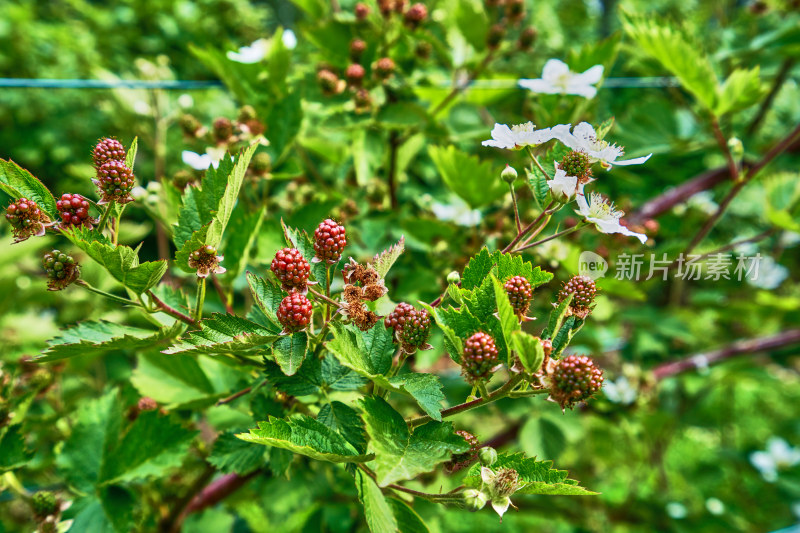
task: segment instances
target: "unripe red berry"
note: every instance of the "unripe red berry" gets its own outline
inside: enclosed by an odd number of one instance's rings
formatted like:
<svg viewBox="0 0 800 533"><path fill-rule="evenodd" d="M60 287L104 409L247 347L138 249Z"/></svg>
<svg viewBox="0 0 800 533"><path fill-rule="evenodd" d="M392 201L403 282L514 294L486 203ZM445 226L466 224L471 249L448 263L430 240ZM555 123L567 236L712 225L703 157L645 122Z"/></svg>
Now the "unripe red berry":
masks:
<svg viewBox="0 0 800 533"><path fill-rule="evenodd" d="M527 27L522 30L519 37L518 45L521 50L526 50L530 49L535 42L537 37L537 33L536 29L531 27Z"/></svg>
<svg viewBox="0 0 800 533"><path fill-rule="evenodd" d="M108 161L125 161L126 155L126 151L123 145L118 140L111 138L103 138L96 144L92 154L95 168L99 168L104 163Z"/></svg>
<svg viewBox="0 0 800 533"><path fill-rule="evenodd" d="M362 21L368 16L370 12L370 8L365 4L359 1L354 8L354 13L357 20Z"/></svg>
<svg viewBox="0 0 800 533"><path fill-rule="evenodd" d="M404 18L406 25L412 29L416 28L423 22L424 22L428 15L427 9L425 5L421 3L415 3L405 12Z"/></svg>
<svg viewBox="0 0 800 533"><path fill-rule="evenodd" d="M43 255L42 265L46 272L48 280L48 290L54 291L58 290L62 290L79 278L80 272L78 264L71 256L56 249L55 249Z"/></svg>
<svg viewBox="0 0 800 533"><path fill-rule="evenodd" d="M385 317L384 324L387 329L392 329L397 328L396 332L402 329L402 326L405 322L407 318L415 309L412 305L401 301L390 314Z"/></svg>
<svg viewBox="0 0 800 533"><path fill-rule="evenodd" d="M506 15L510 20L512 22L517 22L521 20L524 16L524 0L506 0L505 7L506 5Z"/></svg>
<svg viewBox="0 0 800 533"><path fill-rule="evenodd" d="M487 36L487 44L488 48L493 49L498 48L503 39L505 35L505 27L500 24L493 24L489 29Z"/></svg>
<svg viewBox="0 0 800 533"><path fill-rule="evenodd" d="M386 79L393 74L395 69L395 63L391 58L385 57L378 60L375 65L375 72L378 77L382 79Z"/></svg>
<svg viewBox="0 0 800 533"><path fill-rule="evenodd" d="M314 243L315 257L322 261L329 263L337 263L341 257L342 252L347 243L346 235L346 231L344 227L331 219L326 219L319 224L314 233Z"/></svg>
<svg viewBox="0 0 800 533"><path fill-rule="evenodd" d="M498 365L498 351L494 339L489 335L483 332L478 332L469 337L464 343L464 351L461 363L463 372L467 380L471 383L482 381L488 378L493 370Z"/></svg>
<svg viewBox="0 0 800 533"><path fill-rule="evenodd" d="M589 314L591 310L590 306L594 301L596 293L596 285L593 279L586 276L573 276L562 288L559 294L559 302L564 301L571 293L573 296L569 308L571 312L580 318L585 318Z"/></svg>
<svg viewBox="0 0 800 533"><path fill-rule="evenodd" d="M220 143L226 143L233 135L233 125L229 118L223 117L218 117L213 124L213 135L216 141Z"/></svg>
<svg viewBox="0 0 800 533"><path fill-rule="evenodd" d="M140 398L137 403L137 409L142 412L150 411L154 411L158 408L158 404L153 398L145 396Z"/></svg>
<svg viewBox="0 0 800 533"><path fill-rule="evenodd" d="M197 118L190 114L185 114L180 117L179 122L180 127L184 134L188 136L193 137L197 136L198 131L202 128L202 125Z"/></svg>
<svg viewBox="0 0 800 533"><path fill-rule="evenodd" d="M362 82L365 75L365 71L364 67L358 64L354 63L348 66L345 72L345 76L348 82L352 86L360 86Z"/></svg>
<svg viewBox="0 0 800 533"><path fill-rule="evenodd" d="M36 202L23 197L11 202L6 210L5 217L11 226L15 238L15 242L20 242L32 236L41 236L45 234L45 230L51 223L48 216L40 210Z"/></svg>
<svg viewBox="0 0 800 533"><path fill-rule="evenodd" d="M469 465L477 456L480 445L476 436L464 430L458 430L454 432L464 439L469 446L469 450L460 454L454 454L449 462L445 463L445 471L451 473L462 469Z"/></svg>
<svg viewBox="0 0 800 533"><path fill-rule="evenodd" d="M430 334L431 326L431 318L429 312L424 309L418 310L414 309L408 316L400 332L399 339L403 350L407 353L412 353L419 349L429 349L427 342Z"/></svg>
<svg viewBox="0 0 800 533"><path fill-rule="evenodd" d="M527 279L521 276L514 276L504 283L504 287L509 297L509 300L514 311L519 318L524 317L527 312L533 296L532 288Z"/></svg>
<svg viewBox="0 0 800 533"><path fill-rule="evenodd" d="M303 329L308 326L311 320L313 310L312 303L303 295L298 292L292 292L282 300L277 311L277 317L286 332L295 332Z"/></svg>
<svg viewBox="0 0 800 533"><path fill-rule="evenodd" d="M368 111L371 107L372 103L372 99L370 93L365 88L360 88L355 92L353 99L355 106L356 111L361 112Z"/></svg>
<svg viewBox="0 0 800 533"><path fill-rule="evenodd" d="M281 283L285 290L298 289L305 290L308 281L310 270L310 265L299 250L292 248L284 248L277 252L271 264L271 269Z"/></svg>
<svg viewBox="0 0 800 533"><path fill-rule="evenodd" d="M570 355L560 360L553 373L550 380L551 386L550 392L553 399L559 402L562 407L572 407L577 403L588 399L601 389L604 379L602 370L595 365L590 357L583 355Z"/></svg>
<svg viewBox="0 0 800 533"><path fill-rule="evenodd" d="M317 74L317 79L322 93L328 96L341 93L344 87L344 83L341 83L337 75L329 69L320 69Z"/></svg>
<svg viewBox="0 0 800 533"><path fill-rule="evenodd" d="M78 194L64 193L56 203L61 219L60 228L65 229L75 226L75 227L82 226L91 229L96 221L90 218L89 213L90 204L85 198Z"/></svg>
<svg viewBox="0 0 800 533"><path fill-rule="evenodd" d="M353 39L350 44L350 57L353 62L358 62L365 51L367 47L367 45L365 41L361 39Z"/></svg>
<svg viewBox="0 0 800 533"><path fill-rule="evenodd" d="M378 0L378 7L381 14L384 18L389 18L393 12L395 7L395 3L394 0Z"/></svg>
<svg viewBox="0 0 800 533"><path fill-rule="evenodd" d="M102 196L101 203L107 203L113 201L123 204L134 200L129 194L134 185L134 175L132 170L122 161L113 160L103 163L97 170L97 177L94 181L98 188Z"/></svg>

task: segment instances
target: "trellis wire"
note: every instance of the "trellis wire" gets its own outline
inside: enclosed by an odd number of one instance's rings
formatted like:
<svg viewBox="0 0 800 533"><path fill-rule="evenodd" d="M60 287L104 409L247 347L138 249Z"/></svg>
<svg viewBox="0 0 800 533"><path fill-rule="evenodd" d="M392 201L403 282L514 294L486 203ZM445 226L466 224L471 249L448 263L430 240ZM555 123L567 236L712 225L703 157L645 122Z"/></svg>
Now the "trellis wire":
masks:
<svg viewBox="0 0 800 533"><path fill-rule="evenodd" d="M25 78L0 78L0 88L33 88L56 89L151 89L174 90L203 90L224 88L223 82L217 80L198 81L182 80L160 80L156 81L142 80L103 80L81 79L47 79ZM675 77L617 77L605 79L601 87L610 88L653 88L674 87L679 85ZM470 83L469 87L479 89L494 89L499 90L516 89L525 90L518 86L518 80L475 80ZM449 88L454 85L450 82L442 82L438 87Z"/></svg>

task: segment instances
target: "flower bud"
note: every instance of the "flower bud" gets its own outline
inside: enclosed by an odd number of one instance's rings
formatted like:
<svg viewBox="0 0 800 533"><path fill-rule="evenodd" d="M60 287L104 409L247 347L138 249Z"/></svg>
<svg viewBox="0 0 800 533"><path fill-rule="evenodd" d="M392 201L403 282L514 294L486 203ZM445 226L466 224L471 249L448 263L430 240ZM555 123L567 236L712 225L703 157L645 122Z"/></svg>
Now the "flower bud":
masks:
<svg viewBox="0 0 800 533"><path fill-rule="evenodd" d="M459 272L455 271L453 271L448 274L446 279L449 284L455 284L460 282L460 276Z"/></svg>
<svg viewBox="0 0 800 533"><path fill-rule="evenodd" d="M361 39L353 39L350 44L350 56L352 61L357 62L360 58L366 49L367 45L365 41Z"/></svg>
<svg viewBox="0 0 800 533"><path fill-rule="evenodd" d="M368 16L370 12L370 8L363 3L360 2L355 5L354 11L357 21L363 21Z"/></svg>
<svg viewBox="0 0 800 533"><path fill-rule="evenodd" d="M527 50L531 48L535 41L537 37L537 33L536 29L531 27L527 27L521 31L518 42L518 45L521 50Z"/></svg>
<svg viewBox="0 0 800 533"><path fill-rule="evenodd" d="M493 50L498 48L503 39L505 35L505 27L500 24L495 24L490 27L487 36L487 44L488 48Z"/></svg>
<svg viewBox="0 0 800 533"><path fill-rule="evenodd" d="M487 467L493 465L497 461L498 457L497 451L493 448L488 446L480 449L478 456L481 464Z"/></svg>
<svg viewBox="0 0 800 533"><path fill-rule="evenodd" d="M744 149L742 141L738 137L733 137L728 140L728 147L734 160L736 161L740 161L744 154Z"/></svg>
<svg viewBox="0 0 800 533"><path fill-rule="evenodd" d="M518 175L517 171L509 165L507 165L501 173L501 178L507 183L513 183L517 179Z"/></svg>
<svg viewBox="0 0 800 533"><path fill-rule="evenodd" d="M464 492L464 503L467 510L474 512L481 510L486 504L489 498L483 492L477 489L469 489Z"/></svg>

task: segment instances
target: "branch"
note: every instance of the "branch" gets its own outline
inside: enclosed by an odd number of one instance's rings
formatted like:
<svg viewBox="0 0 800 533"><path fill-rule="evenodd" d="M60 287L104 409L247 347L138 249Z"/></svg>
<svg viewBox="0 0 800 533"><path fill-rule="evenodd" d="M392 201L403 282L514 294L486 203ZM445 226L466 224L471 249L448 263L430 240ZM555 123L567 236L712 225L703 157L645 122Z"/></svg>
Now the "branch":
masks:
<svg viewBox="0 0 800 533"><path fill-rule="evenodd" d="M237 474L229 474L222 476L208 485L194 497L176 519L170 530L173 533L179 532L183 523L187 516L193 513L215 505L245 485L253 478L262 473L259 469L253 472L244 476Z"/></svg>
<svg viewBox="0 0 800 533"><path fill-rule="evenodd" d="M709 352L696 354L690 357L667 363L657 366L654 370L654 376L658 381L688 371L740 355L749 354L771 350L800 343L800 329L792 329L770 336L737 341L731 344Z"/></svg>
<svg viewBox="0 0 800 533"><path fill-rule="evenodd" d="M148 291L148 294L159 310L189 325L199 328L201 328L200 322L171 307L156 296L152 291Z"/></svg>

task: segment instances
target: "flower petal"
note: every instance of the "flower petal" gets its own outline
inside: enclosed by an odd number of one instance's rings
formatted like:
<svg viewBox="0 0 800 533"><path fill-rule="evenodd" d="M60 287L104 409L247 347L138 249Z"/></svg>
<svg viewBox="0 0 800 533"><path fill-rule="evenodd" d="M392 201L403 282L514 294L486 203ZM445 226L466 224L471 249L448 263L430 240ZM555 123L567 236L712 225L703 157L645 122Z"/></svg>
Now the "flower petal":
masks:
<svg viewBox="0 0 800 533"><path fill-rule="evenodd" d="M492 508L496 511L502 520L503 514L507 511L509 506L511 502L509 497L505 497L503 498L497 498L491 500L491 504Z"/></svg>
<svg viewBox="0 0 800 533"><path fill-rule="evenodd" d="M585 84L595 84L599 82L602 78L604 70L603 65L596 65L579 74L575 75L572 81L576 83Z"/></svg>
<svg viewBox="0 0 800 533"><path fill-rule="evenodd" d="M556 94L560 92L560 88L543 79L518 79L518 85L523 88L528 89L535 93L546 94Z"/></svg>
<svg viewBox="0 0 800 533"><path fill-rule="evenodd" d="M607 161L611 164L621 166L631 165L642 164L648 160L652 155L652 153L642 157L627 160L617 161L616 160L612 161Z"/></svg>
<svg viewBox="0 0 800 533"><path fill-rule="evenodd" d="M564 75L569 73L569 68L567 64L560 60L556 59L550 59L544 64L542 75L542 79L547 80L555 80Z"/></svg>

